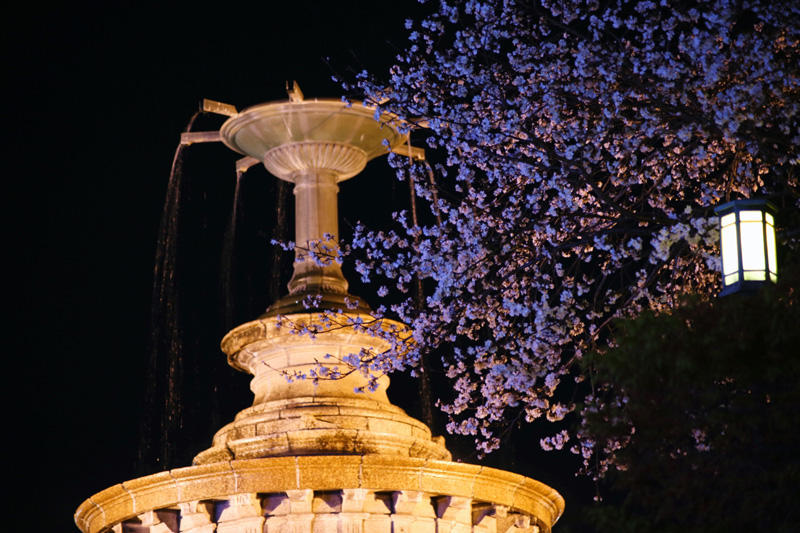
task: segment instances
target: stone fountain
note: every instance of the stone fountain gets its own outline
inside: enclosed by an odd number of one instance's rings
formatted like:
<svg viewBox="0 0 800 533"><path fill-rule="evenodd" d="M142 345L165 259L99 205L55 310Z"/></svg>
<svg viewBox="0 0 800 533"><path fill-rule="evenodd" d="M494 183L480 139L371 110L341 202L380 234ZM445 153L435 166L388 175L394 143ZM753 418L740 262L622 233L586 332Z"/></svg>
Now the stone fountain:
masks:
<svg viewBox="0 0 800 533"><path fill-rule="evenodd" d="M117 484L87 499L76 512L76 523L84 533L116 532L269 533L548 533L563 511L564 501L555 490L534 480L499 470L452 461L443 439L434 437L426 426L390 403L385 392L390 380L386 375L373 380L344 362L348 355L381 353L410 334L403 324L371 316L369 307L351 294L335 256L338 251L337 184L358 174L370 160L400 146L406 139L393 119L359 103L347 104L337 100L305 100L295 92L289 101L262 104L232 115L223 125L218 136L230 148L264 164L273 175L294 184L296 240L294 269L287 296L274 303L262 317L232 329L220 344L232 367L250 373L254 402L214 435L212 446L195 457L193 465ZM335 371L343 375L340 379L291 379L286 376L325 375ZM297 334L297 329L316 331L313 335Z"/></svg>

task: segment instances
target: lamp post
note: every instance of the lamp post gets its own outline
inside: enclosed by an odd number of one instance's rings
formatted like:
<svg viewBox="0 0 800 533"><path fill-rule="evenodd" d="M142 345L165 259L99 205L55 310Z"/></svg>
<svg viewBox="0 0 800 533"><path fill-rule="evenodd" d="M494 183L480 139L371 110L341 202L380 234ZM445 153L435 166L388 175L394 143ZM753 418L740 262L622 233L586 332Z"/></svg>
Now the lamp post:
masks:
<svg viewBox="0 0 800 533"><path fill-rule="evenodd" d="M775 226L774 218L777 210L770 202L760 199L748 199L728 202L715 208L715 212L720 218L721 251L723 287L720 297L737 292L755 290L768 282L777 282L777 268Z"/></svg>

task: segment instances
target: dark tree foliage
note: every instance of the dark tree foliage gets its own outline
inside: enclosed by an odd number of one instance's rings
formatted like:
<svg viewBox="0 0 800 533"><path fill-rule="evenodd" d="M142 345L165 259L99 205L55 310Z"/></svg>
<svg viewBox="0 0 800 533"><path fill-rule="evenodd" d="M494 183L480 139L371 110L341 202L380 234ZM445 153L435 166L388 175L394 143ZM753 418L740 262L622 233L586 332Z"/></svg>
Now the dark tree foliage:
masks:
<svg viewBox="0 0 800 533"><path fill-rule="evenodd" d="M708 300L692 298L668 313L647 312L614 328L618 347L588 359L587 370L595 376L598 395L614 398L598 408L590 404L584 411L584 431L598 442L623 443L607 476L615 491L592 515L599 529L612 526L615 531L796 531L800 513L795 501L800 477L796 430L800 400L800 270L793 266L777 288L769 287L758 293Z"/></svg>

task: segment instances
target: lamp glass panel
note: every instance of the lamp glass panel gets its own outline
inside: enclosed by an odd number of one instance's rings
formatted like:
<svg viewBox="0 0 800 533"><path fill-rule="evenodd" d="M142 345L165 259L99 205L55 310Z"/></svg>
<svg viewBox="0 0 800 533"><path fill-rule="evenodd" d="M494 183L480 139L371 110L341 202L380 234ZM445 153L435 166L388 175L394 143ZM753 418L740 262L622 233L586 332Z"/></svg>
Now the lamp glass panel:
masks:
<svg viewBox="0 0 800 533"><path fill-rule="evenodd" d="M735 222L735 213L730 213L720 218L720 223L723 228L724 227L728 225L736 223Z"/></svg>
<svg viewBox="0 0 800 533"><path fill-rule="evenodd" d="M763 281L766 279L766 275L764 271L744 271L743 276L744 280L749 281Z"/></svg>
<svg viewBox="0 0 800 533"><path fill-rule="evenodd" d="M723 225L721 232L721 239L722 261L723 274L726 276L726 284L728 284L727 279L729 274L738 272L738 246L736 228L735 224Z"/></svg>
<svg viewBox="0 0 800 533"><path fill-rule="evenodd" d="M767 256L769 267L769 271L774 274L777 274L776 242L775 241L775 229L770 220L772 218L768 213L767 215L766 236L767 252Z"/></svg>
<svg viewBox="0 0 800 533"><path fill-rule="evenodd" d="M725 275L724 278L724 285L730 285L737 282L738 280L738 273L732 273L734 274Z"/></svg>
<svg viewBox="0 0 800 533"><path fill-rule="evenodd" d="M742 252L742 268L745 270L765 270L766 266L765 261L763 219L761 211L740 211L740 229Z"/></svg>
<svg viewBox="0 0 800 533"><path fill-rule="evenodd" d="M763 212L756 210L744 210L739 212L739 217L741 222L759 221L763 220Z"/></svg>

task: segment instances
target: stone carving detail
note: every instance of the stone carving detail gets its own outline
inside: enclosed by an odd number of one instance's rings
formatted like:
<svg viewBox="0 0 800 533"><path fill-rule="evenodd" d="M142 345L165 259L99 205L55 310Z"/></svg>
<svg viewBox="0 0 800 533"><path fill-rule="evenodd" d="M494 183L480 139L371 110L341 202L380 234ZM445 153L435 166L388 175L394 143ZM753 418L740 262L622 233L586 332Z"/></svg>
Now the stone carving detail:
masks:
<svg viewBox="0 0 800 533"><path fill-rule="evenodd" d="M494 505L487 503L473 503L472 508L472 515L473 533L543 533L549 531L547 528L542 529L536 522L536 519L528 515L509 511L508 507L499 505Z"/></svg>
<svg viewBox="0 0 800 533"><path fill-rule="evenodd" d="M116 525L111 529L116 533L178 533L179 513L175 511L166 509L148 511L142 513L135 518Z"/></svg>
<svg viewBox="0 0 800 533"><path fill-rule="evenodd" d="M180 533L213 533L216 526L213 520L215 511L213 502L199 501L193 501L179 504L180 514Z"/></svg>
<svg viewBox="0 0 800 533"><path fill-rule="evenodd" d="M295 181L295 176L299 173L311 170L326 170L337 174L337 181L342 181L359 173L365 166L367 162L367 154L359 148L344 143L312 141L308 142L297 142L280 146L272 149L262 156L265 167L274 175L288 181Z"/></svg>
<svg viewBox="0 0 800 533"><path fill-rule="evenodd" d="M342 512L343 502L343 496L342 491L315 491L312 503L312 511L314 514L333 513L338 513Z"/></svg>
<svg viewBox="0 0 800 533"><path fill-rule="evenodd" d="M434 499L434 505L436 510L437 520L437 533L470 533L472 526L472 508L470 498L447 496L442 496Z"/></svg>
<svg viewBox="0 0 800 533"><path fill-rule="evenodd" d="M522 513L510 512L508 507L473 501L469 498L446 495L434 495L420 491L377 492L365 489L349 489L329 491L317 491L302 489L279 493L259 494L248 493L236 494L226 500L185 502L175 508L150 511L111 527L113 533L422 533L549 533L547 527L540 527L534 518Z"/></svg>
<svg viewBox="0 0 800 533"><path fill-rule="evenodd" d="M232 495L228 500L217 505L215 511L217 526L216 533L261 533L263 529L264 518L261 511L262 505L258 495L250 493Z"/></svg>
<svg viewBox="0 0 800 533"><path fill-rule="evenodd" d="M393 533L436 533L436 516L430 494L418 491L396 491L394 495L394 514L392 515Z"/></svg>

